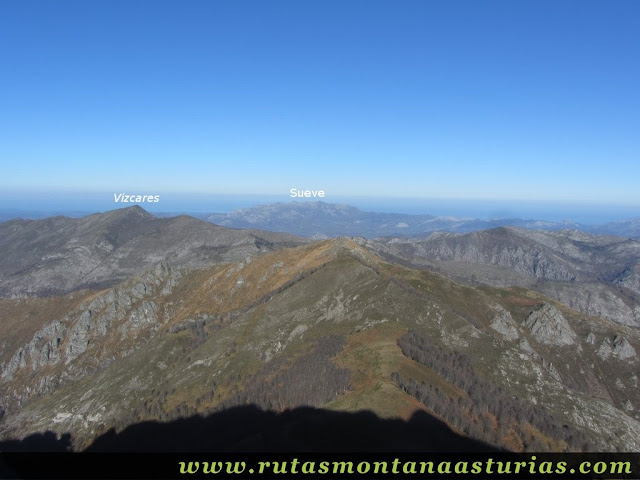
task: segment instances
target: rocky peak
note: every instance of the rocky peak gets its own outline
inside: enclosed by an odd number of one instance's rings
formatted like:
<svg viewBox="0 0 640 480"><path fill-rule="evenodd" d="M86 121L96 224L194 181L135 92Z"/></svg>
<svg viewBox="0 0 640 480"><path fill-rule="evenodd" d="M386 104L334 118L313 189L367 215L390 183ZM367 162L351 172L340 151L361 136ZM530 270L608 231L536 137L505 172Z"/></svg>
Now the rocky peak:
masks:
<svg viewBox="0 0 640 480"><path fill-rule="evenodd" d="M559 310L550 304L545 303L532 311L525 320L524 324L530 331L533 336L538 342L549 345L561 346L566 345L574 345L577 341L577 336L566 319Z"/></svg>
<svg viewBox="0 0 640 480"><path fill-rule="evenodd" d="M132 206L124 208L114 211L123 216L130 216L146 218L153 218L154 216L138 205L134 205Z"/></svg>

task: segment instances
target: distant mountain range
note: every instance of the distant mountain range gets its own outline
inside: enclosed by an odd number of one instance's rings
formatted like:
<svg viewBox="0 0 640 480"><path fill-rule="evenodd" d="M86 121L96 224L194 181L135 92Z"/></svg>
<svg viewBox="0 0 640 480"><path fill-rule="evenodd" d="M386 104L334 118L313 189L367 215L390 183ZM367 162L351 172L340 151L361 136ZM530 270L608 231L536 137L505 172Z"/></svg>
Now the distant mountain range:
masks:
<svg viewBox="0 0 640 480"><path fill-rule="evenodd" d="M392 236L408 236L423 235L438 231L462 233L507 226L549 231L571 229L597 234L615 235L629 237L640 237L640 218L608 223L601 226L588 226L568 221L560 222L520 219L516 218L487 220L469 218L437 217L430 215L416 215L392 213L366 212L352 206L318 202L300 202L278 203L237 210L227 214L197 214L198 217L219 225L235 228L254 228L288 233L320 239L341 236L358 236L369 238Z"/></svg>
<svg viewBox="0 0 640 480"><path fill-rule="evenodd" d="M199 217L219 225L236 228L256 228L289 233L312 238L331 238L339 236L359 236L369 238L400 235L408 236L440 231L466 232L506 225L518 226L526 228L543 228L547 229L576 228L575 224L523 220L517 219L491 220L466 219L447 217L437 217L430 215L416 215L392 213L366 212L352 206L318 202L300 202L278 203L237 210L227 214L200 215Z"/></svg>
<svg viewBox="0 0 640 480"><path fill-rule="evenodd" d="M285 233L233 229L185 216L158 219L137 206L76 219L14 220L0 224L0 424L0 451L47 444L49 448L82 450L161 449L159 441L193 450L211 445L237 449L295 445L308 448L458 449L505 449L517 451L640 451L640 329L639 240L564 230L554 232L507 227L464 233L441 232L413 237L337 238L315 241ZM316 203L319 216L367 219L362 212ZM370 225L371 233L387 218L379 215ZM418 431L428 441L412 443Z"/></svg>
<svg viewBox="0 0 640 480"><path fill-rule="evenodd" d="M334 238L340 236L358 236L369 238L392 236L410 236L427 235L433 232L440 231L463 233L506 226L549 231L570 229L596 234L640 238L640 218L627 219L599 225L586 225L567 220L558 222L538 219L505 218L487 219L433 216L428 214L411 214L372 212L364 211L352 206L318 201L293 201L288 203L275 203L240 209L227 213L204 213L184 212L184 214L225 227L245 229L257 229L275 232L285 232L295 235L317 239ZM0 222L18 218L29 219L38 219L62 215L74 218L86 216L88 212L74 211L50 211L0 210ZM177 213L154 213L158 217L175 217Z"/></svg>
<svg viewBox="0 0 640 480"><path fill-rule="evenodd" d="M590 228L583 228L583 230L596 234L607 235L612 235L635 238L640 238L640 218L635 218L631 219L627 219L614 222L610 222L602 225Z"/></svg>

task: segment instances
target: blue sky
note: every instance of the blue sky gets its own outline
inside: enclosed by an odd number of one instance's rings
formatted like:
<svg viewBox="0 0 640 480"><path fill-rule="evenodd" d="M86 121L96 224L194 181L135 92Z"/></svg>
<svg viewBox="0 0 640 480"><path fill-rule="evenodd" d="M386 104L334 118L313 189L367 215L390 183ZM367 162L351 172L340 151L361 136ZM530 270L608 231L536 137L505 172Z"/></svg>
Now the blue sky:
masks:
<svg viewBox="0 0 640 480"><path fill-rule="evenodd" d="M4 192L85 191L145 193L266 194L285 195L291 187L322 189L330 196L406 197L600 203L640 206L640 2L636 1L303 1L64 1L0 0L0 187Z"/></svg>

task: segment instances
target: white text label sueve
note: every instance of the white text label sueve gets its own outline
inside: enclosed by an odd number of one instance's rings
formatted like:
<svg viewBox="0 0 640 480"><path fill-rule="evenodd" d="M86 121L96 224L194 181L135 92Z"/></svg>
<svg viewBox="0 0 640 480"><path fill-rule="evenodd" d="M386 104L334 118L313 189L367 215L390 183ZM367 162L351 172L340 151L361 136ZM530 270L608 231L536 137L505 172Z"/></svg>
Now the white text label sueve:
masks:
<svg viewBox="0 0 640 480"><path fill-rule="evenodd" d="M316 197L325 198L325 190L300 190L293 187L290 191L290 196L293 198L307 198Z"/></svg>

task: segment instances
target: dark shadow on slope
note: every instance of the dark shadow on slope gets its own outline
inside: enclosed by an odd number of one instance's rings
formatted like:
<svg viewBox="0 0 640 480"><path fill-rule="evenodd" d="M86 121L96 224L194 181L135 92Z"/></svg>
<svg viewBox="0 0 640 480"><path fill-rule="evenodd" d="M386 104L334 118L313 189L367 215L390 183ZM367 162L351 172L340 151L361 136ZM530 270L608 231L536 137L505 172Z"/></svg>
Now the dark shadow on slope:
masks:
<svg viewBox="0 0 640 480"><path fill-rule="evenodd" d="M68 452L72 450L72 446L71 435L67 433L59 437L52 431L48 431L44 433L33 434L21 440L8 440L0 442L0 452Z"/></svg>
<svg viewBox="0 0 640 480"><path fill-rule="evenodd" d="M229 409L206 417L196 416L164 423L150 421L132 425L117 434L113 429L99 437L85 450L91 452L202 452L206 451L249 452L341 452L427 451L454 452L492 451L498 450L487 444L458 435L440 420L424 412L416 412L409 421L381 419L370 412L348 413L305 407L278 413L261 410L254 406L243 406Z"/></svg>

